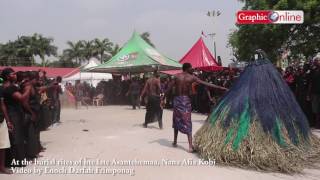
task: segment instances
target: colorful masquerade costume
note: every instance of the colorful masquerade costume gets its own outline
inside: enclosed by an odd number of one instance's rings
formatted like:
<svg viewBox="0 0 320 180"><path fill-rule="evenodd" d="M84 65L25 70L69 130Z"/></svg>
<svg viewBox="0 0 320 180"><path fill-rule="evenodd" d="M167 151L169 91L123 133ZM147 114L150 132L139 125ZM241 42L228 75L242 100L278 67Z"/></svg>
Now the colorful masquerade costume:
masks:
<svg viewBox="0 0 320 180"><path fill-rule="evenodd" d="M230 90L226 94L221 100L208 118L208 120L195 135L195 146L200 154L201 158L210 159L215 159L217 163L268 171L278 171L288 173L299 172L305 167L319 161L320 153L320 142L318 138L312 135L306 118L289 87L282 78L280 74L269 61L259 53L259 58L249 64Z"/></svg>

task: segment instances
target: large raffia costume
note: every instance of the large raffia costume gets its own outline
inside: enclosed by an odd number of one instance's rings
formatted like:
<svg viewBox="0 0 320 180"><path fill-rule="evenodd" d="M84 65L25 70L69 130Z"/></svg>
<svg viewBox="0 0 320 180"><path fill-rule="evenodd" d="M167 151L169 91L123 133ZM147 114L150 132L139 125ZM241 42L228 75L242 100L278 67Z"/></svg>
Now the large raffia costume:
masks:
<svg viewBox="0 0 320 180"><path fill-rule="evenodd" d="M207 121L195 135L195 146L201 158L208 159L215 159L218 164L229 165L267 171L275 171L287 173L301 172L306 167L315 165L319 162L320 156L320 142L318 138L311 133L306 117L297 103L293 94L277 70L263 54L259 53L259 58L249 64L230 90L225 95L209 117Z"/></svg>

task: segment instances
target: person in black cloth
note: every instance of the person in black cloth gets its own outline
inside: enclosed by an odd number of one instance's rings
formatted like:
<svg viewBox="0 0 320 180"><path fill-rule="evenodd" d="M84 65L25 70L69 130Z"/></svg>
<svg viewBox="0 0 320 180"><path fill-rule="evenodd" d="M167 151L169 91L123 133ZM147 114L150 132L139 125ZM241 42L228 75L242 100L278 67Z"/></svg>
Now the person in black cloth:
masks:
<svg viewBox="0 0 320 180"><path fill-rule="evenodd" d="M32 108L31 103L32 105L35 98L36 91L33 86L32 82L36 78L32 71L27 71L29 72L18 72L17 75L18 83L20 87L21 93L23 93L28 90L26 90L25 86L30 86L30 92L26 99L27 100L23 102L23 115L24 119L23 128L24 129L26 154L27 159L31 159L36 158L38 153L39 153L39 146L37 133L36 128L36 124L38 120L38 115L35 110L35 108Z"/></svg>
<svg viewBox="0 0 320 180"><path fill-rule="evenodd" d="M146 83L143 90L142 91L140 97L140 102L141 102L144 96L147 95L148 99L146 107L145 121L143 125L146 129L149 123L158 122L159 124L159 128L163 130L162 119L163 109L161 106L162 102L161 97L160 98L161 93L160 76L157 71L154 71L153 77L149 78Z"/></svg>
<svg viewBox="0 0 320 180"><path fill-rule="evenodd" d="M26 83L23 90L23 93L21 93L19 87L17 87L15 83L17 79L16 74L12 68L5 68L1 74L4 81L3 88L3 93L4 103L8 113L8 117L13 125L13 130L10 134L10 138L11 148L10 147L11 160L14 159L20 162L26 158L25 141L24 131L23 126L24 117L23 116L23 107L26 103L31 90L31 86L30 83ZM21 162L14 165L17 166L22 166ZM32 118L34 121L34 114ZM13 161L8 161L11 162Z"/></svg>
<svg viewBox="0 0 320 180"><path fill-rule="evenodd" d="M308 99L311 100L312 106L312 110L315 118L315 122L316 128L319 128L320 130L320 58L315 58L312 69L309 87L308 92L309 94Z"/></svg>
<svg viewBox="0 0 320 180"><path fill-rule="evenodd" d="M38 157L40 152L44 150L45 149L41 146L40 139L40 118L41 108L40 99L40 95L39 91L41 87L40 88L39 79L39 73L34 71L33 71L28 74L31 85L32 86L30 94L28 101L29 105L31 109L36 115L36 119L33 123L34 127L34 131L35 135L33 140L34 140L30 147L31 152L33 155Z"/></svg>
<svg viewBox="0 0 320 180"><path fill-rule="evenodd" d="M137 79L135 76L132 80L131 85L130 83L129 89L126 95L129 96L130 94L130 98L133 109L137 109L136 108L137 105L140 110L140 108L139 95L141 90L141 86L137 80Z"/></svg>
<svg viewBox="0 0 320 180"><path fill-rule="evenodd" d="M53 123L60 123L61 104L60 101L60 94L62 94L62 89L60 85L60 84L62 80L61 76L58 76L55 80L51 86L52 89L53 87L53 94L52 98L53 104L53 115L54 113L53 119Z"/></svg>

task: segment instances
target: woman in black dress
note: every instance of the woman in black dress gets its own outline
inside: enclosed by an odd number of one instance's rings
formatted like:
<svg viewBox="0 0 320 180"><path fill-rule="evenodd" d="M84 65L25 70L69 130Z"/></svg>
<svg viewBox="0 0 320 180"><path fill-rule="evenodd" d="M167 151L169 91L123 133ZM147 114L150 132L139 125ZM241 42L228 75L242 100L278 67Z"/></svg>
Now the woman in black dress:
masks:
<svg viewBox="0 0 320 180"><path fill-rule="evenodd" d="M19 88L15 83L17 79L16 74L12 68L7 68L2 71L2 77L4 80L3 89L3 93L4 103L8 112L9 118L13 125L13 130L10 134L10 140L11 146L10 151L12 161L14 159L16 163L12 164L14 166L22 166L20 162L26 158L25 143L25 130L23 127L24 123L24 119L23 104L26 104L26 101L30 93L31 88L30 84L26 83L24 89L23 93L21 93Z"/></svg>

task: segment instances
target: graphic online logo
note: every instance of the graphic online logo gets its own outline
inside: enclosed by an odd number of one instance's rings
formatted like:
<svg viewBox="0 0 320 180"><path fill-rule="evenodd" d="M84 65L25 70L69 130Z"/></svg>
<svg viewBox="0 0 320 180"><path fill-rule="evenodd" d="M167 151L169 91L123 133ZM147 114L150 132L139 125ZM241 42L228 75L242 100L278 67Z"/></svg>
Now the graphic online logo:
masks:
<svg viewBox="0 0 320 180"><path fill-rule="evenodd" d="M237 24L302 24L304 21L304 12L302 11L281 11L261 10L248 10L244 11L238 11L237 14Z"/></svg>

